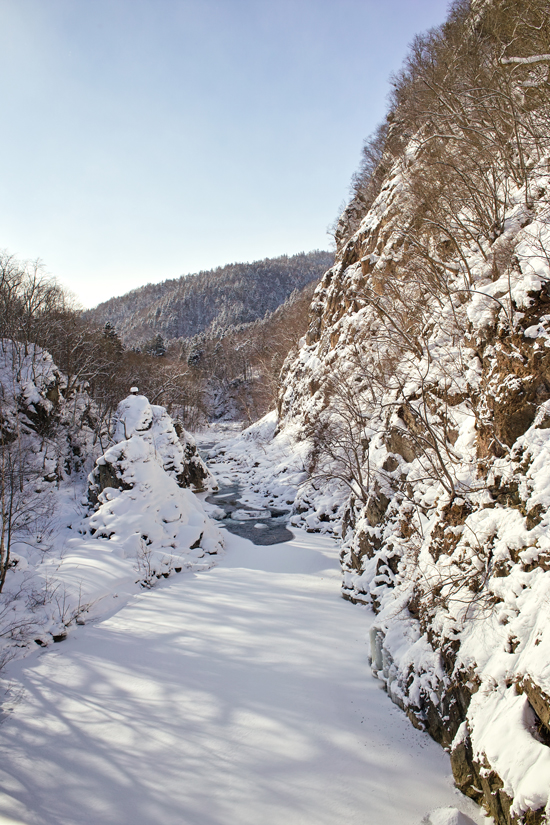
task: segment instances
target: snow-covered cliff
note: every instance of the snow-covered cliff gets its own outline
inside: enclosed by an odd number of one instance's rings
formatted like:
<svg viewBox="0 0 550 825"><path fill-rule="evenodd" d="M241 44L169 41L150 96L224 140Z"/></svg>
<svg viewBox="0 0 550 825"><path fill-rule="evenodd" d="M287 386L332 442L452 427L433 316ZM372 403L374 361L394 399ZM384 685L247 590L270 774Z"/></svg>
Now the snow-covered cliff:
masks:
<svg viewBox="0 0 550 825"><path fill-rule="evenodd" d="M372 665L390 695L413 721L450 749L457 786L486 807L499 823L545 821L550 811L550 436L550 153L542 124L548 114L547 48L532 39L534 22L548 35L548 15L539 3L522 4L513 10L495 2L456 4L447 26L416 43L395 96L379 193L360 220L343 213L336 265L325 274L312 303L310 329L298 355L286 363L279 405L281 431L302 432L309 446L308 480L295 508L309 529L341 529L344 597L373 607L378 615L372 638Z"/></svg>

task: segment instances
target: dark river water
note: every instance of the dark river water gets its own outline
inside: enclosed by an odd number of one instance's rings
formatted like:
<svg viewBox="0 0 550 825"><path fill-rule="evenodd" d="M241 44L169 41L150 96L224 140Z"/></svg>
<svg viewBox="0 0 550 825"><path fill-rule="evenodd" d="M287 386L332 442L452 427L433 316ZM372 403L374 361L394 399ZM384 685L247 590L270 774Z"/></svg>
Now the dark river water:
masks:
<svg viewBox="0 0 550 825"><path fill-rule="evenodd" d="M218 491L207 496L206 501L219 507L225 511L225 516L218 519L220 523L230 531L240 536L248 539L257 545L270 545L286 542L294 538L293 534L286 526L290 514L290 510L282 510L267 506L262 510L240 502L241 489L238 485L220 487Z"/></svg>
<svg viewBox="0 0 550 825"><path fill-rule="evenodd" d="M220 524L235 534L248 539L255 544L264 546L287 542L293 539L295 535L286 527L291 510L278 509L268 505L264 508L253 507L240 501L240 497L243 493L243 487L234 483L226 486L221 486L219 490L209 494L206 498L207 502L223 509L225 515L216 517ZM208 452L216 445L213 443L201 443L199 451L201 456L208 465ZM215 476L216 466L210 468Z"/></svg>

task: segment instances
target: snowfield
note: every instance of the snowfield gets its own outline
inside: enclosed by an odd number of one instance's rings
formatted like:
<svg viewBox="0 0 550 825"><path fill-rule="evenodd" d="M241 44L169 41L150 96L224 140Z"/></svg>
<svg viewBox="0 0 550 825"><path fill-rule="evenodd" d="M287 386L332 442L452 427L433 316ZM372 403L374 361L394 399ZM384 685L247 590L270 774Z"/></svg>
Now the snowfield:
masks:
<svg viewBox="0 0 550 825"><path fill-rule="evenodd" d="M460 825L485 822L478 808L453 788L448 755L425 734L415 730L370 674L367 641L371 613L341 600L337 544L329 537L297 531L292 543L262 547L226 532L227 553L217 568L165 579L153 590L131 595L123 607L98 623L76 628L62 645L37 652L10 666L8 695L0 737L2 753L0 779L0 822L12 825L320 825L382 825L417 825L423 820L434 825Z"/></svg>

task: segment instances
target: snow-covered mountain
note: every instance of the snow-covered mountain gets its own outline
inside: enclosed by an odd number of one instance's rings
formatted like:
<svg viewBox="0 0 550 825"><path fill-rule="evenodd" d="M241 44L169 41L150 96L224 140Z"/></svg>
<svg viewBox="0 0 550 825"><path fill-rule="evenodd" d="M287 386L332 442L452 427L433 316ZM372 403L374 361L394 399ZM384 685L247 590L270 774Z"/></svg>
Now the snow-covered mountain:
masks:
<svg viewBox="0 0 550 825"><path fill-rule="evenodd" d="M312 281L317 281L334 259L333 254L324 251L313 252L262 260L250 264L236 263L156 284L150 284L103 303L85 314L93 321L102 324L108 321L115 326L126 345L141 344L156 335L161 335L164 340L184 338L189 339L201 333L218 333L231 327L253 322L276 310L295 290L299 290Z"/></svg>

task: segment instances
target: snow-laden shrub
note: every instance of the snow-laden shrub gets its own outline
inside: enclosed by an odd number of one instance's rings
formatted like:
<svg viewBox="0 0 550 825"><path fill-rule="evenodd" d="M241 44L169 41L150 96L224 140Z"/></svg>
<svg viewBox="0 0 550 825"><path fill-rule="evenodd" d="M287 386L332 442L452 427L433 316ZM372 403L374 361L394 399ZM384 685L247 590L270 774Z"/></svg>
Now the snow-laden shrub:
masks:
<svg viewBox="0 0 550 825"><path fill-rule="evenodd" d="M34 648L33 639L55 638L62 633L71 608L66 601L64 592L47 561L56 554L62 543L60 536L62 528L75 515L76 499L71 490L83 483L82 471L92 450L94 407L87 393L76 385L68 392L66 376L58 369L49 353L34 344L0 339L0 637L0 666L25 650L29 642Z"/></svg>

